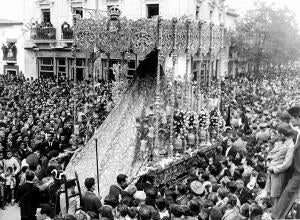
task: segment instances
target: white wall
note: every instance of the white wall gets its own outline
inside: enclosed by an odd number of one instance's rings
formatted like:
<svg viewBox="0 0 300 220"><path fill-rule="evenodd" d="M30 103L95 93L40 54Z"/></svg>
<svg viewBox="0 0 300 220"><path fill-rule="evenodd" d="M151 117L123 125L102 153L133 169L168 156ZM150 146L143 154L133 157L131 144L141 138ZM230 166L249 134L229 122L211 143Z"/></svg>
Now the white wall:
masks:
<svg viewBox="0 0 300 220"><path fill-rule="evenodd" d="M24 73L25 68L24 59L24 39L22 35L21 25L12 25L14 26L9 26L1 27L0 25L0 44L2 48L2 44L6 44L7 39L15 39L17 40L16 44L17 50L17 65L19 65L19 71L21 71ZM3 71L3 65L6 65L6 62L2 60L3 58L3 54L1 50L0 53L0 74L4 74Z"/></svg>

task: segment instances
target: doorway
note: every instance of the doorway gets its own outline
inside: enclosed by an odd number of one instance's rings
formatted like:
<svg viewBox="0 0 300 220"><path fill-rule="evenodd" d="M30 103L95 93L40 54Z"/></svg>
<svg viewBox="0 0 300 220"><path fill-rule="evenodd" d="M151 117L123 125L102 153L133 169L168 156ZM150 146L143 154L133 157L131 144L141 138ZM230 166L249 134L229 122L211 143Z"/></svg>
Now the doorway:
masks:
<svg viewBox="0 0 300 220"><path fill-rule="evenodd" d="M6 74L9 76L16 76L17 75L17 71L15 70L10 69L6 69Z"/></svg>

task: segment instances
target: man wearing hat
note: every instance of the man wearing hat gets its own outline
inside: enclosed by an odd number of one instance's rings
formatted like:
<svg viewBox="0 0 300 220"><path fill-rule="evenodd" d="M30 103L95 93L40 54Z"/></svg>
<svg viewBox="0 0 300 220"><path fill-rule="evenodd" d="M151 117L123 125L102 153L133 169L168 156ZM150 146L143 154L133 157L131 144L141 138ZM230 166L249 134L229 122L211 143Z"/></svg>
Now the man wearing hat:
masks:
<svg viewBox="0 0 300 220"><path fill-rule="evenodd" d="M191 182L190 185L190 189L193 194L194 199L195 198L202 197L205 195L205 189L203 185L200 181L196 180L195 180Z"/></svg>

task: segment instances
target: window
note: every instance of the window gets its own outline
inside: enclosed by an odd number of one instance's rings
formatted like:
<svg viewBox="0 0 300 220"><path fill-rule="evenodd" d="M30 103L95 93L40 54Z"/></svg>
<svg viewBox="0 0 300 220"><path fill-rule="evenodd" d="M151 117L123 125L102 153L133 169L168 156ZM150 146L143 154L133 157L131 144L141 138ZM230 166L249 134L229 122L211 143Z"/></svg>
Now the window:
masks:
<svg viewBox="0 0 300 220"><path fill-rule="evenodd" d="M58 65L64 66L65 64L66 63L64 58L60 59L58 59Z"/></svg>
<svg viewBox="0 0 300 220"><path fill-rule="evenodd" d="M73 8L73 15L75 16L79 15L82 19L83 17L83 9L79 7L80 8Z"/></svg>
<svg viewBox="0 0 300 220"><path fill-rule="evenodd" d="M158 16L159 14L159 4L147 4L147 18L151 18L155 16Z"/></svg>
<svg viewBox="0 0 300 220"><path fill-rule="evenodd" d="M64 58L57 58L58 75L59 73L60 77L62 75L66 75L66 59Z"/></svg>
<svg viewBox="0 0 300 220"><path fill-rule="evenodd" d="M135 65L137 65L135 61L131 60L128 64L128 72L127 77L130 78L131 78L135 75L137 66Z"/></svg>
<svg viewBox="0 0 300 220"><path fill-rule="evenodd" d="M50 9L42 9L42 18L44 23L50 23L51 22Z"/></svg>
<svg viewBox="0 0 300 220"><path fill-rule="evenodd" d="M76 59L76 64L77 68L80 67L85 67L85 59Z"/></svg>
<svg viewBox="0 0 300 220"><path fill-rule="evenodd" d="M199 20L200 7L198 5L196 8L196 20Z"/></svg>
<svg viewBox="0 0 300 220"><path fill-rule="evenodd" d="M53 65L53 59L51 58L41 58L41 65Z"/></svg>
<svg viewBox="0 0 300 220"><path fill-rule="evenodd" d="M42 78L53 78L54 76L54 71L53 58L39 58L40 63L39 68L39 76Z"/></svg>

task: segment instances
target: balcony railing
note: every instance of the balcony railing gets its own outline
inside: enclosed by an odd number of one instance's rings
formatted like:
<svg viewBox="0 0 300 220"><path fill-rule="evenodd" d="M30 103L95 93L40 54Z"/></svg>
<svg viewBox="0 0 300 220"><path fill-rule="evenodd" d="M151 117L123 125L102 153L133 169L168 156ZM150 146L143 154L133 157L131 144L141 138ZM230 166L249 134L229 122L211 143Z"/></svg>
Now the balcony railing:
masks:
<svg viewBox="0 0 300 220"><path fill-rule="evenodd" d="M7 56L3 56L3 61L17 61L17 60L16 56L12 56L10 57L6 55Z"/></svg>
<svg viewBox="0 0 300 220"><path fill-rule="evenodd" d="M62 28L62 39L68 40L69 39L73 39L74 37L73 33L73 29L71 28Z"/></svg>
<svg viewBox="0 0 300 220"><path fill-rule="evenodd" d="M11 42L6 44L3 44L1 48L3 53L3 61L17 61L17 47L15 46L15 42Z"/></svg>
<svg viewBox="0 0 300 220"><path fill-rule="evenodd" d="M55 40L56 38L56 29L53 27L33 27L35 28L31 28L31 39L34 40Z"/></svg>

